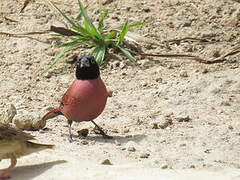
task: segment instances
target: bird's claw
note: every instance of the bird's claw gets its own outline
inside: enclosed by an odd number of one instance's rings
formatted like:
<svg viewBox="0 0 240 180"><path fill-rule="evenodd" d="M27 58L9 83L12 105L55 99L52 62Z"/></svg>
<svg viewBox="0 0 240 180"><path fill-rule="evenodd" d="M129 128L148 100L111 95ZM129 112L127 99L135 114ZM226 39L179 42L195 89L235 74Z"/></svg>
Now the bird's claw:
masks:
<svg viewBox="0 0 240 180"><path fill-rule="evenodd" d="M108 139L113 139L113 137L106 134L102 129L98 129L96 126L93 130L96 134L99 134L103 136L103 138Z"/></svg>
<svg viewBox="0 0 240 180"><path fill-rule="evenodd" d="M69 135L68 139L70 144L71 142L72 144L73 140L72 135Z"/></svg>

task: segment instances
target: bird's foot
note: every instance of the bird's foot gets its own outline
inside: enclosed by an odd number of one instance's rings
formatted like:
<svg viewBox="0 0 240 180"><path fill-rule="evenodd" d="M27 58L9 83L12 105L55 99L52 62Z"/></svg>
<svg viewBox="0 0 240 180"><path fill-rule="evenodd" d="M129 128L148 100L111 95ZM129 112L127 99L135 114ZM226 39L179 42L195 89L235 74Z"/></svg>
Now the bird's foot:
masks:
<svg viewBox="0 0 240 180"><path fill-rule="evenodd" d="M72 144L73 140L72 135L69 135L68 139L70 144L71 142Z"/></svg>
<svg viewBox="0 0 240 180"><path fill-rule="evenodd" d="M92 130L97 134L99 134L103 136L103 138L108 139L113 139L113 137L106 134L103 130L98 128L99 127L96 127Z"/></svg>
<svg viewBox="0 0 240 180"><path fill-rule="evenodd" d="M0 173L0 180L2 180L10 178L10 171L8 170L1 170Z"/></svg>

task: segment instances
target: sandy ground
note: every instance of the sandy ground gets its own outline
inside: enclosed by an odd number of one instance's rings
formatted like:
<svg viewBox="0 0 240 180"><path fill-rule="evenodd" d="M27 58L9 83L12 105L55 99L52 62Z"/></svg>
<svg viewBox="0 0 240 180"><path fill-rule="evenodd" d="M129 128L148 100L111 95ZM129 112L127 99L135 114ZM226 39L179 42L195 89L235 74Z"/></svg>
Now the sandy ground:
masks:
<svg viewBox="0 0 240 180"><path fill-rule="evenodd" d="M46 130L28 132L36 136L38 142L57 145L54 150L49 150L21 158L16 168L13 172L13 179L21 180L32 179L38 180L72 179L159 179L165 180L180 179L240 179L240 88L239 53L225 58L225 62L213 64L204 64L192 60L143 57L138 56L138 66L129 65L125 59L119 55L113 57L102 71L102 78L108 87L113 90L113 97L109 98L106 109L95 121L105 129L115 139L106 140L90 131L89 137L83 138L77 137L77 131L84 128L93 129L93 125L87 121L73 125L74 143L69 143L67 139L67 123L65 117L58 117L48 121ZM185 1L187 0L155 1L116 0L102 7L110 9L108 24L112 26L119 25L127 18L134 22L145 20L151 23L134 31L154 41L154 45L141 44L145 53L177 53L192 54L209 60L220 57L234 48L239 47L240 37L240 3L228 0ZM0 95L0 104L3 109L9 102L16 106L18 113L16 118L31 117L38 119L46 112L48 108L58 106L60 98L74 78L74 65L67 63L74 55L85 55L86 51L75 52L66 56L61 62L45 75L41 76L38 72L47 67L53 57L60 49L54 46L56 40L49 35L36 35L31 38L17 38L0 35L0 64L1 68ZM32 1L23 12L19 14L23 1L15 1L1 0L0 32L17 33L46 30L53 24L64 24L62 18L43 1ZM67 12L75 15L78 9L76 1L63 1L57 5ZM91 1L89 7L92 16L96 17L99 5L97 1ZM172 41L168 43L163 41L181 39L191 37L206 40L204 41L193 40ZM9 161L1 161L0 168L6 167ZM114 165L104 165L100 164L107 159Z"/></svg>

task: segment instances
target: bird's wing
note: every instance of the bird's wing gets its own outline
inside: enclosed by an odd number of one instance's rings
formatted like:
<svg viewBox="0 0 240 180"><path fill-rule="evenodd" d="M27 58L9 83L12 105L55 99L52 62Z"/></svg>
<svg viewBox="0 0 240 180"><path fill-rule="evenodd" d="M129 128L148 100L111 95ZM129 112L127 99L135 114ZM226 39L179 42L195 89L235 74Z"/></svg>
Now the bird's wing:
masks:
<svg viewBox="0 0 240 180"><path fill-rule="evenodd" d="M61 103L64 105L70 105L71 103L71 105L80 103L80 101L76 98L72 96L68 95L67 91L62 98Z"/></svg>
<svg viewBox="0 0 240 180"><path fill-rule="evenodd" d="M8 125L2 124L1 122L0 127L0 141L26 141L35 139L34 136L31 135L22 131L22 130L12 127Z"/></svg>

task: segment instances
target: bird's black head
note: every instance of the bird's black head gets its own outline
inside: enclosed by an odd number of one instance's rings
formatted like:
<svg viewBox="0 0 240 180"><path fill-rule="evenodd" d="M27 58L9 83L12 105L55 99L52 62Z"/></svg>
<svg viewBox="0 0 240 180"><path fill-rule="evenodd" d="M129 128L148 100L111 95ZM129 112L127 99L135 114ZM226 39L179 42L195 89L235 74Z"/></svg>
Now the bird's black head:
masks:
<svg viewBox="0 0 240 180"><path fill-rule="evenodd" d="M85 56L78 59L77 60L76 74L76 78L80 80L87 80L96 79L98 78L100 74L99 67L93 56Z"/></svg>

